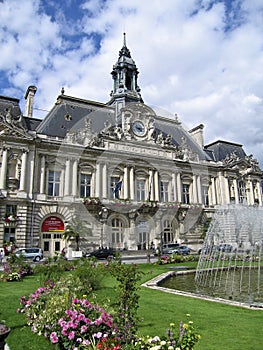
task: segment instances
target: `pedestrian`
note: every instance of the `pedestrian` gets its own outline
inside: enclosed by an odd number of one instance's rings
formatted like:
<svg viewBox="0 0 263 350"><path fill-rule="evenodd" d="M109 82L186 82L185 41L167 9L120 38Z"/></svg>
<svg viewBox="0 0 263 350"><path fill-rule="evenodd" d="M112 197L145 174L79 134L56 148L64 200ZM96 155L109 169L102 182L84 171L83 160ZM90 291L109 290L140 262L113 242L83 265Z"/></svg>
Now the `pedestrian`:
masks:
<svg viewBox="0 0 263 350"><path fill-rule="evenodd" d="M4 256L4 251L2 248L0 251L0 265L2 265L2 263Z"/></svg>

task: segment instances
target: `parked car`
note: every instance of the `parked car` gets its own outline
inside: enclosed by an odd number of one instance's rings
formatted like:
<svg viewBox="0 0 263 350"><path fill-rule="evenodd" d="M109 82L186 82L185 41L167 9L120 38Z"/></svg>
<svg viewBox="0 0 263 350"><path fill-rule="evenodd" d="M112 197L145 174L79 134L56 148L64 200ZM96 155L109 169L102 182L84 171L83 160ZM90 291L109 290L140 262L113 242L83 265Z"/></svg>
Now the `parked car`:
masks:
<svg viewBox="0 0 263 350"><path fill-rule="evenodd" d="M213 250L213 246L204 246L198 250L198 254L210 254Z"/></svg>
<svg viewBox="0 0 263 350"><path fill-rule="evenodd" d="M15 251L15 255L18 256L16 257L23 256L24 259L31 259L34 261L39 261L43 259L43 254L42 249L38 248L22 248Z"/></svg>
<svg viewBox="0 0 263 350"><path fill-rule="evenodd" d="M98 259L107 259L115 256L116 252L114 249L108 248L102 248L100 249L99 249L87 254L86 257L94 257Z"/></svg>
<svg viewBox="0 0 263 350"><path fill-rule="evenodd" d="M232 245L228 244L222 244L218 246L217 245L217 250L224 252L230 252L228 253L232 252L233 248Z"/></svg>
<svg viewBox="0 0 263 350"><path fill-rule="evenodd" d="M160 246L157 248L156 253L158 254L160 252L163 254L168 254L169 251L175 249L179 247L181 245L178 243L166 243L168 244L163 244L162 247Z"/></svg>
<svg viewBox="0 0 263 350"><path fill-rule="evenodd" d="M186 246L181 245L175 249L169 250L168 254L172 254L185 255L189 255L190 253L190 248Z"/></svg>

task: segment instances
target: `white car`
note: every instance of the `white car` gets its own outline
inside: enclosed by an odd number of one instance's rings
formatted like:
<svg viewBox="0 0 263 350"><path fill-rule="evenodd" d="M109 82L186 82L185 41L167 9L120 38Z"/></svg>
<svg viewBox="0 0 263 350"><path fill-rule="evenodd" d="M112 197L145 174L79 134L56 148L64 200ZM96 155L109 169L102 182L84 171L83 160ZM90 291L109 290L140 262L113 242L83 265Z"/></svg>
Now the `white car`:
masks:
<svg viewBox="0 0 263 350"><path fill-rule="evenodd" d="M169 254L187 255L191 254L190 253L190 248L186 246L180 246L175 249L169 250L168 253Z"/></svg>
<svg viewBox="0 0 263 350"><path fill-rule="evenodd" d="M21 248L16 251L15 254L17 257L22 256L23 256L24 259L31 259L34 261L39 261L43 259L43 253L41 249L39 248Z"/></svg>

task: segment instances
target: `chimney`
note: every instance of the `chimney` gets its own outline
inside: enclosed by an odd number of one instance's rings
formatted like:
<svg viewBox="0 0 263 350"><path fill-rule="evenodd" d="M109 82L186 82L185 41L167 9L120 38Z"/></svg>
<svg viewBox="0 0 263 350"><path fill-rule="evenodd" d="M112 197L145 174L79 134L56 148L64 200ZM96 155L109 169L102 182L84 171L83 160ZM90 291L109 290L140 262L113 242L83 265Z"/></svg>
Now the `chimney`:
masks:
<svg viewBox="0 0 263 350"><path fill-rule="evenodd" d="M203 149L204 145L204 141L203 134L204 125L202 124L200 124L189 131L190 134L201 148Z"/></svg>
<svg viewBox="0 0 263 350"><path fill-rule="evenodd" d="M33 116L33 112L34 96L37 90L37 88L38 87L30 85L32 86L29 86L26 92L25 97L26 103L26 107L25 116L27 117L31 117Z"/></svg>

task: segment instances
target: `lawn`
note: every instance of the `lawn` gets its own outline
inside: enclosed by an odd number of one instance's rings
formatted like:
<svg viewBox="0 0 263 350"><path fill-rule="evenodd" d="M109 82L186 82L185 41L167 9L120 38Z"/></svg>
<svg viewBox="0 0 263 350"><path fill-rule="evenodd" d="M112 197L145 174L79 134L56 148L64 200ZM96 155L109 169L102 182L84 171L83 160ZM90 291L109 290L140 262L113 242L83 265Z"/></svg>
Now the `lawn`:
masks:
<svg viewBox="0 0 263 350"><path fill-rule="evenodd" d="M141 287L139 291L140 299L139 315L141 319L139 327L139 333L146 335L160 335L165 334L167 328L171 322L178 323L182 320L186 320L186 314L191 314L190 318L194 323L202 337L195 350L220 350L224 349L231 350L262 350L263 336L262 330L263 322L263 310L251 310L176 295ZM56 347L44 339L31 332L25 321L24 315L15 313L19 303L20 296L28 294L32 292L40 285L39 276L31 276L26 278L21 282L0 282L0 320L4 320L13 329L8 338L8 343L11 350L41 350L56 349ZM98 290L97 295L98 301L102 302L108 298L113 299L115 295L115 280L109 276L105 276L102 287ZM142 282L150 279L163 272L168 271L167 266L156 266L148 264L143 264L138 267L145 273L142 279Z"/></svg>

